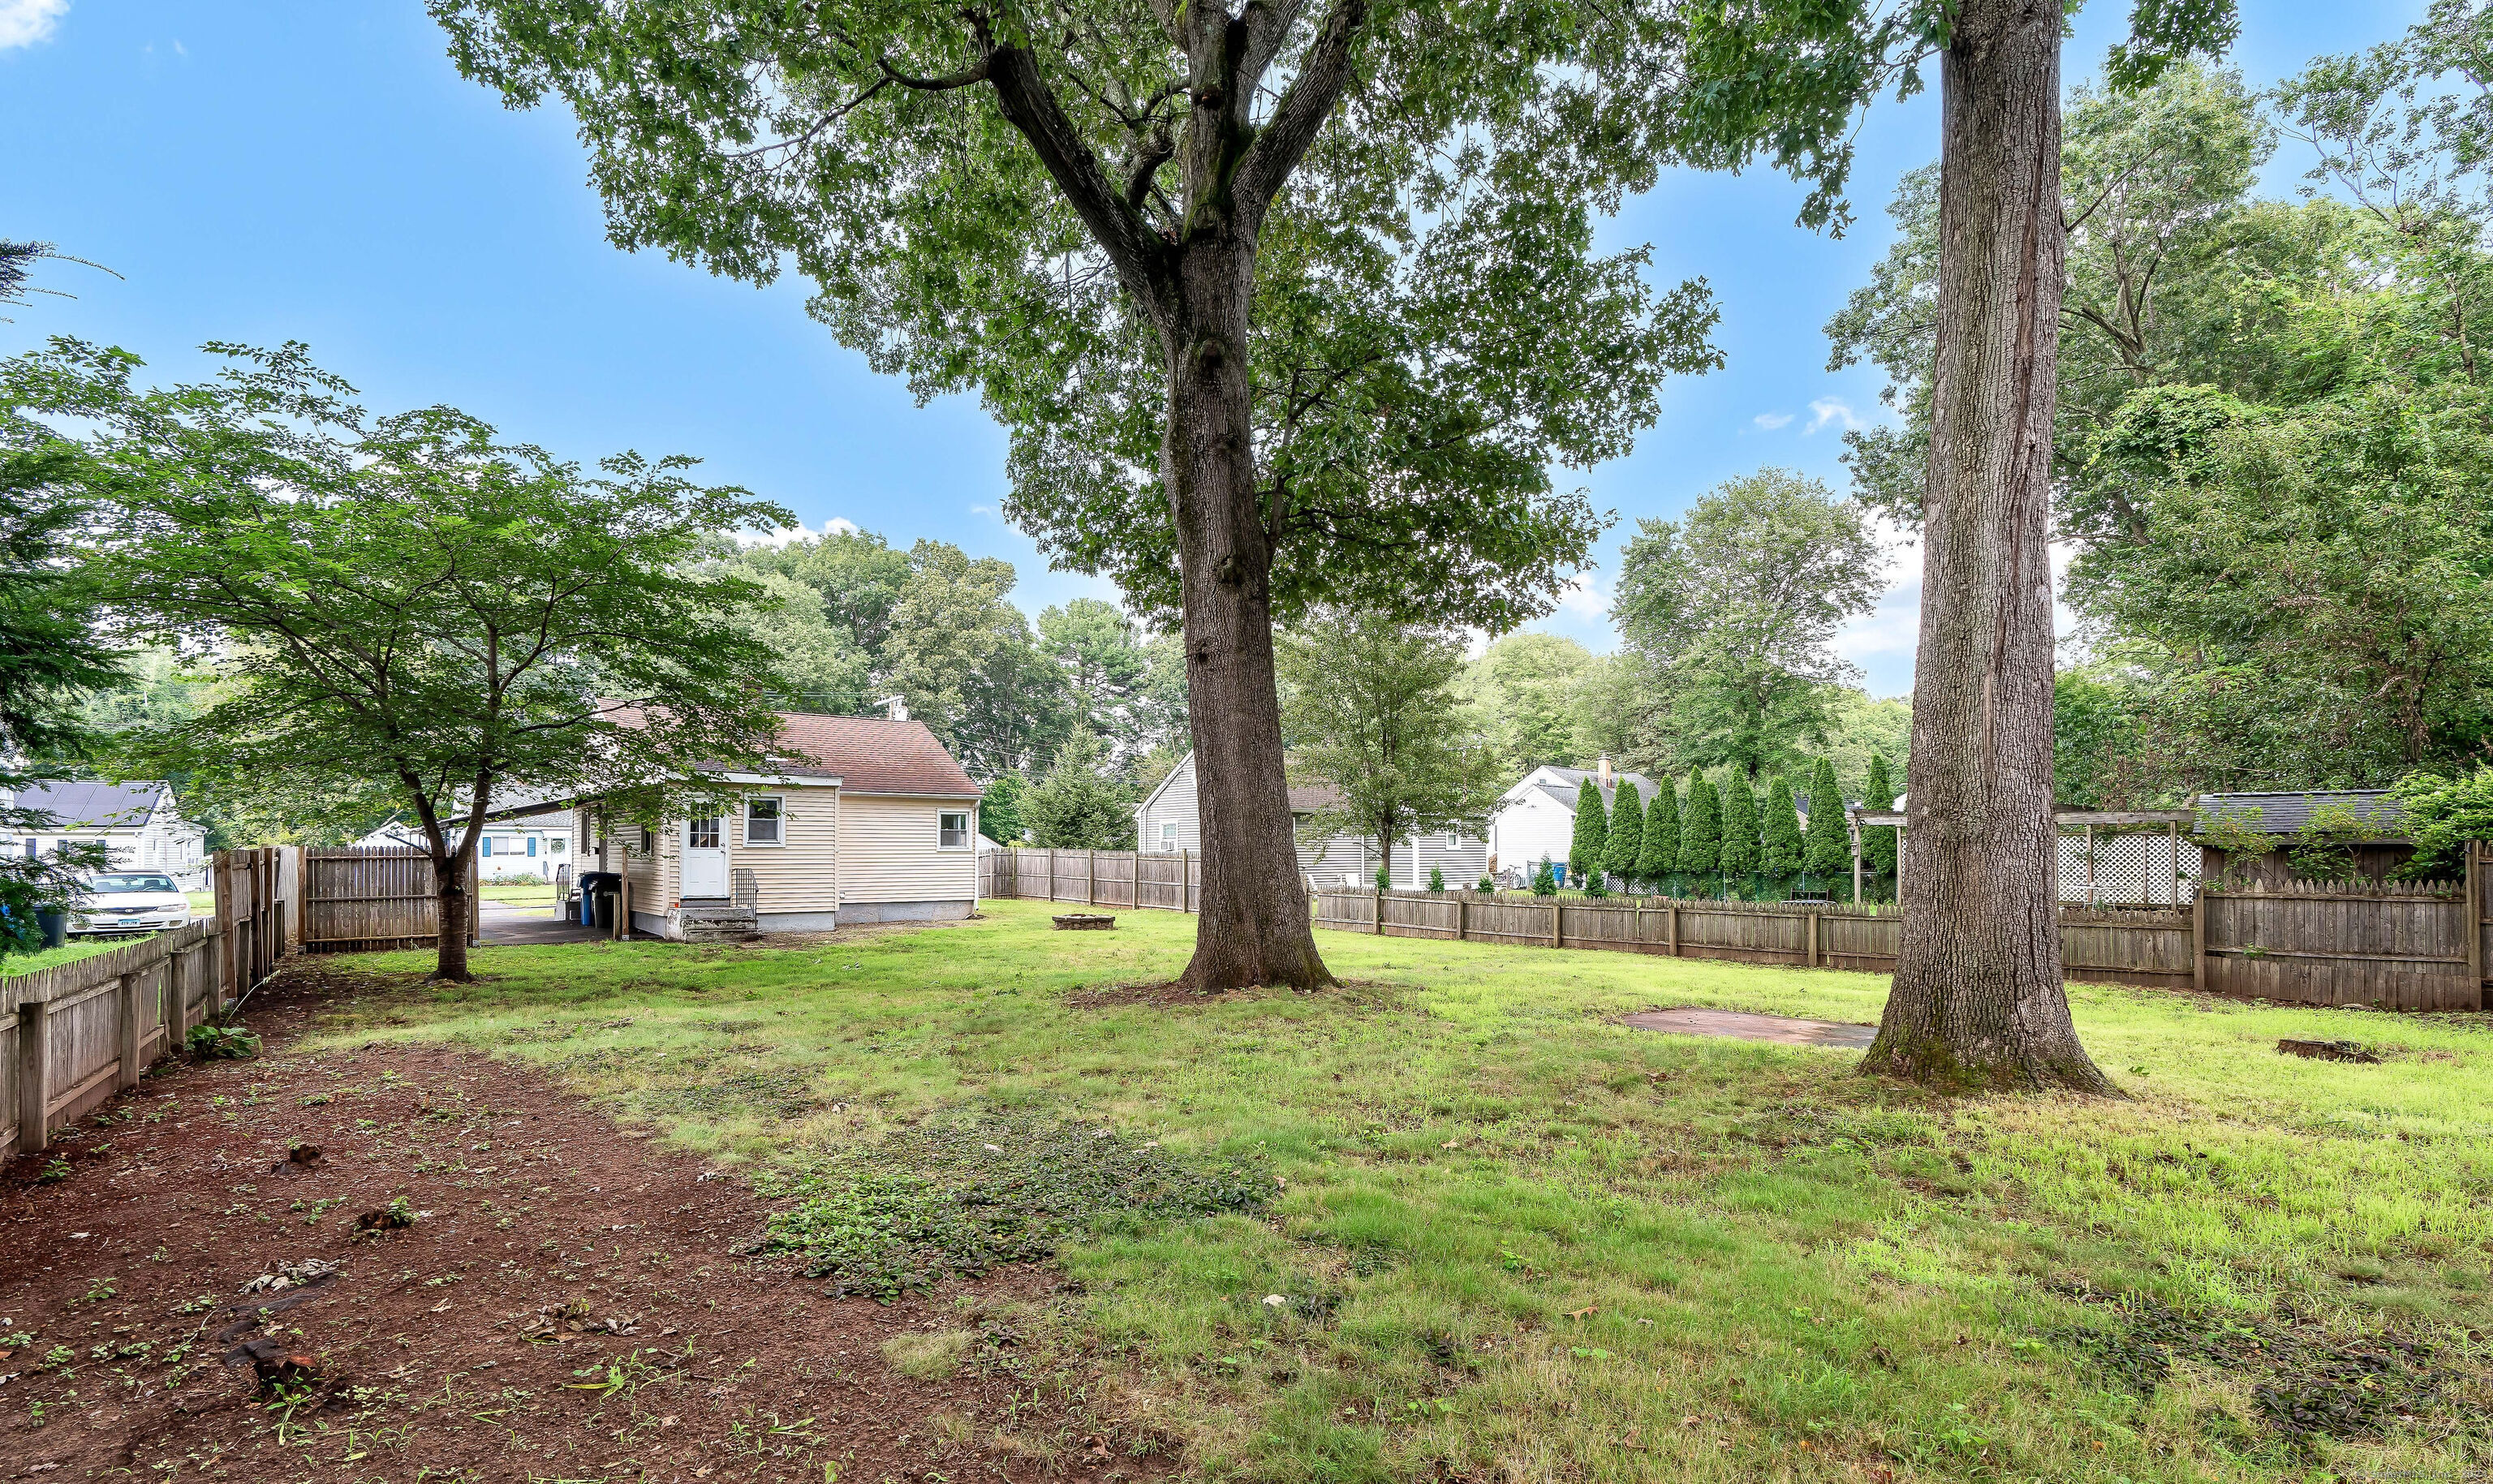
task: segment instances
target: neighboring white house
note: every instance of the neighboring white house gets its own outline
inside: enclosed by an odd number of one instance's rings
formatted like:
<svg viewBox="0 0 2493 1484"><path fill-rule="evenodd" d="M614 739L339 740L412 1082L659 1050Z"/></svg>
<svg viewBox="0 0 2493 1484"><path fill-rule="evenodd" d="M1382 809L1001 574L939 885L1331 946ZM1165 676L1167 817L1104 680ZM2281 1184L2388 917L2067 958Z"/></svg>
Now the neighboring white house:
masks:
<svg viewBox="0 0 2493 1484"><path fill-rule="evenodd" d="M57 825L37 833L0 843L0 847L30 857L66 844L102 842L108 846L115 869L162 871L194 889L204 882L205 830L182 818L170 784L159 781L113 784L51 780L15 794L14 804L47 815Z"/></svg>
<svg viewBox="0 0 2493 1484"><path fill-rule="evenodd" d="M1194 756L1190 751L1135 810L1138 848L1148 854L1201 850L1199 803ZM1441 870L1448 886L1471 886L1487 872L1489 849L1487 840L1475 831L1456 830L1418 836L1399 842L1393 853L1393 879L1396 887L1425 888L1431 869ZM1376 841L1343 833L1309 841L1302 831L1296 849L1302 875L1319 886L1372 884L1379 866ZM1302 823L1338 800L1338 794L1323 785L1290 788L1292 816Z"/></svg>
<svg viewBox="0 0 2493 1484"><path fill-rule="evenodd" d="M577 849L575 815L569 810L544 810L511 818L490 820L480 840L477 869L481 880L523 876L551 879L558 868L572 864ZM353 843L358 847L393 846L429 848L420 826L399 817ZM464 827L452 834L451 845L455 851L465 837Z"/></svg>
<svg viewBox="0 0 2493 1484"><path fill-rule="evenodd" d="M1546 857L1555 863L1566 863L1572 848L1577 803L1582 783L1590 777L1599 787L1606 811L1615 808L1618 783L1634 784L1642 801L1648 803L1660 792L1656 783L1639 773L1616 771L1605 756L1592 770L1547 764L1533 769L1504 792L1490 823L1489 849L1501 874L1520 882Z"/></svg>
<svg viewBox="0 0 2493 1484"><path fill-rule="evenodd" d="M672 938L748 924L761 931L821 931L861 922L956 919L971 915L977 898L976 844L980 790L924 724L912 721L786 714L780 745L786 749L766 773L712 772L706 777L732 791L736 808L722 816L674 820L652 831L609 816L595 795L522 806L531 812L561 801L576 807L580 872L615 871L628 876L633 929Z"/></svg>

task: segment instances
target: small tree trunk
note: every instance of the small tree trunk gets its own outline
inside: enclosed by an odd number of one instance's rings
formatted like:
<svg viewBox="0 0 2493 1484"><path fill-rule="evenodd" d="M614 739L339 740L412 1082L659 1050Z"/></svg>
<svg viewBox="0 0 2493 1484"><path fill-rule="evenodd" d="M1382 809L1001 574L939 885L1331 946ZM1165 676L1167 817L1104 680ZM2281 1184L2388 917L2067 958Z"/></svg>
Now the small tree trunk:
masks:
<svg viewBox="0 0 2493 1484"><path fill-rule="evenodd" d="M1307 898L1301 887L1287 790L1275 670L1271 605L1272 537L1263 524L1256 486L1246 358L1252 245L1216 235L1187 248L1180 267L1184 323L1163 330L1169 410L1162 469L1179 545L1192 738L1195 750L1203 855L1197 946L1180 982L1204 991L1280 983L1308 990L1336 982L1316 951Z"/></svg>
<svg viewBox="0 0 2493 1484"><path fill-rule="evenodd" d="M2048 540L2057 325L2063 252L2058 178L2060 7L2056 0L1967 0L1942 60L1942 172L1937 347L1925 511L1925 565L1908 777L1905 919L1894 985L1863 1071L1967 1090L2027 1088L2112 1090L2076 1037L2063 990L2057 923L2056 828L2052 815L2054 654Z"/></svg>
<svg viewBox="0 0 2493 1484"><path fill-rule="evenodd" d="M433 862L436 890L437 914L436 965L433 978L440 981L466 983L473 979L468 965L468 923L472 905L467 888L466 854L435 855Z"/></svg>

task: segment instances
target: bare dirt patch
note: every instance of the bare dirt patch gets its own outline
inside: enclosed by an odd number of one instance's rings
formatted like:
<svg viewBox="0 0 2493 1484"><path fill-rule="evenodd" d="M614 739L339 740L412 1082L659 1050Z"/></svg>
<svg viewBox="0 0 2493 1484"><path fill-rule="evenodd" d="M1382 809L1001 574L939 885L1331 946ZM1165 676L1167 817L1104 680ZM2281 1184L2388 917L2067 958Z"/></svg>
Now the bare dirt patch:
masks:
<svg viewBox="0 0 2493 1484"><path fill-rule="evenodd" d="M261 1060L167 1066L78 1126L53 1154L15 1161L0 1177L0 1478L177 1477L484 1480L1145 1478L1172 1464L1168 1439L1087 1416L1071 1394L1084 1379L1053 1370L1019 1332L1053 1296L1054 1273L1024 1263L887 1304L827 1297L790 1260L748 1257L769 1212L746 1183L622 1130L526 1068L445 1048L372 1047L313 1056L292 1047L335 984L314 964L259 994L249 1016L269 1049Z"/></svg>

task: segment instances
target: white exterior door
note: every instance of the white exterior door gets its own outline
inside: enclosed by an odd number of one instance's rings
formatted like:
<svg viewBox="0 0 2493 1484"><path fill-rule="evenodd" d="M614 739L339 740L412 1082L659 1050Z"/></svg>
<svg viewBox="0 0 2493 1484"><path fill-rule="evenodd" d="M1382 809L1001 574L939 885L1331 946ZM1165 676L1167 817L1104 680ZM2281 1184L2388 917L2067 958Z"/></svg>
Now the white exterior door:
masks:
<svg viewBox="0 0 2493 1484"><path fill-rule="evenodd" d="M680 896L685 899L727 898L730 890L729 865L721 817L687 819L682 834Z"/></svg>

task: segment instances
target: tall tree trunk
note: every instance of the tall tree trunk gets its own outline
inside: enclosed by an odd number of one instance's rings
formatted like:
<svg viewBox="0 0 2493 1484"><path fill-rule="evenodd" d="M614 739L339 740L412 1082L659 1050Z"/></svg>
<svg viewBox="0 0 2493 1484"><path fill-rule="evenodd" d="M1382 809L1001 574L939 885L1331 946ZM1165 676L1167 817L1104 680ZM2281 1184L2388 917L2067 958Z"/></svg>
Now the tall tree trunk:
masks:
<svg viewBox="0 0 2493 1484"><path fill-rule="evenodd" d="M2060 5L2055 0L1967 0L1942 58L1942 165L1937 348L1925 511L1923 588L1907 789L1903 935L1893 989L1863 1070L1966 1090L2059 1088L2112 1090L2076 1037L2063 990L2057 923L2056 826L2052 816L2054 653L2048 531L2057 330L2063 253L2058 178Z"/></svg>
<svg viewBox="0 0 2493 1484"><path fill-rule="evenodd" d="M439 981L465 983L472 979L468 962L469 919L474 906L467 888L466 852L463 851L435 855L432 863L436 881L437 915L436 966L433 977Z"/></svg>
<svg viewBox="0 0 2493 1484"><path fill-rule="evenodd" d="M1191 729L1196 758L1203 865L1196 950L1180 982L1205 991L1281 983L1307 990L1336 983L1315 948L1307 900L1300 880L1286 782L1274 658L1270 579L1273 552L1257 497L1246 355L1253 265L1253 244L1225 235L1190 244L1180 258L1180 319L1162 332L1168 381L1168 419L1163 447L1163 475L1179 543Z"/></svg>

